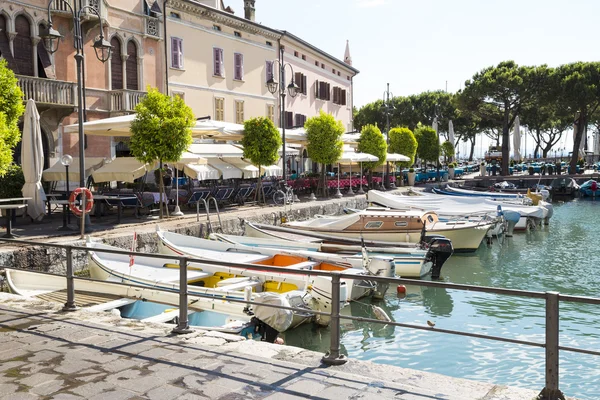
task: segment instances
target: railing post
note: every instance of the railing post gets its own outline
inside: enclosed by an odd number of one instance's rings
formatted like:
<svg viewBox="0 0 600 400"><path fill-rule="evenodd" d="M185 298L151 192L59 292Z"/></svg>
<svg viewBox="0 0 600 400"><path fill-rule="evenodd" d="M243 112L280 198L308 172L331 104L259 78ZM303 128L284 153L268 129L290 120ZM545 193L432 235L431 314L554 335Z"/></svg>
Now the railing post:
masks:
<svg viewBox="0 0 600 400"><path fill-rule="evenodd" d="M188 319L188 296L187 273L188 260L185 256L180 259L180 272L179 305L179 317L177 326L172 330L172 333L177 334L186 334L194 331L189 328Z"/></svg>
<svg viewBox="0 0 600 400"><path fill-rule="evenodd" d="M545 362L546 366L545 371L545 387L538 396L538 400L566 400L563 394L559 389L559 292L546 292L546 343L545 347L546 351Z"/></svg>
<svg viewBox="0 0 600 400"><path fill-rule="evenodd" d="M332 276L332 300L330 324L330 350L322 359L322 363L329 365L341 365L346 363L347 359L344 355L340 355L340 281L340 277L337 273Z"/></svg>
<svg viewBox="0 0 600 400"><path fill-rule="evenodd" d="M63 307L62 311L73 311L77 310L75 303L74 276L73 278L73 254L71 246L68 246L65 248L66 252L66 260L67 300Z"/></svg>

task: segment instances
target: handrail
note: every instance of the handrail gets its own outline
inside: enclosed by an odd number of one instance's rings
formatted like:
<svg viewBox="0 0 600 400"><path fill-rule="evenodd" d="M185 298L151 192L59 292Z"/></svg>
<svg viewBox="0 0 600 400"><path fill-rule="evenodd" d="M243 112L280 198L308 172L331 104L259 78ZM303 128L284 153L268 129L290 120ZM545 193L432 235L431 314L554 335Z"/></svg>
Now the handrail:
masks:
<svg viewBox="0 0 600 400"><path fill-rule="evenodd" d="M435 331L440 333L492 340L522 345L545 348L546 360L546 384L538 398L552 400L565 398L559 388L559 350L577 353L600 356L600 351L591 350L559 345L559 305L560 301L600 305L600 298L568 295L561 295L557 292L541 292L441 282L419 281L403 278L393 278L377 276L368 276L369 281L393 284L407 284L417 286L431 287L541 299L546 301L546 338L544 343L432 327L422 325L384 321L368 318L339 315L340 278L353 279L356 275L339 272L312 270L285 270L290 274L332 277L332 313L314 311L313 314L329 316L331 333L330 351L321 360L328 364L344 364L347 358L340 354L340 319L384 324L414 329ZM93 249L81 246L52 243L35 242L17 239L0 238L0 242L12 243L65 249L67 258L67 271L66 275L68 292L64 310L75 309L73 265L73 251L90 251L126 255L138 255L150 258L169 258L178 259L180 264L180 283L179 287L180 303L180 316L178 326L172 331L176 334L189 332L187 313L188 309L187 288L187 267L189 262L271 272L281 272L281 268L262 265L206 260L189 257L176 257L159 254L143 253L126 250L100 249ZM306 311L298 308L260 304L265 306L296 311ZM233 303L259 304L245 299L228 299ZM145 286L126 283L112 282L132 287L147 287ZM153 288L160 291L173 292L178 290ZM212 297L208 295L193 294L197 297ZM23 270L15 267L2 267L8 269Z"/></svg>

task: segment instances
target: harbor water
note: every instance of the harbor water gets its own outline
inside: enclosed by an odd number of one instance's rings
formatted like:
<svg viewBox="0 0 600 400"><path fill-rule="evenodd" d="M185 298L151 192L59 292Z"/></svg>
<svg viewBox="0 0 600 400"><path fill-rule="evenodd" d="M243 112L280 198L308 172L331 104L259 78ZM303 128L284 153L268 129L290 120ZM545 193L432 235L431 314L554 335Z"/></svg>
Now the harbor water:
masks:
<svg viewBox="0 0 600 400"><path fill-rule="evenodd" d="M527 233L516 233L514 237L505 239L503 244L494 243L490 248L483 243L475 254L468 255L453 255L442 268L442 279L448 282L535 291L557 291L563 294L600 297L600 201L577 200L564 203L554 203L554 214L549 226ZM545 386L545 350L541 348L418 330L342 320L341 337L342 352L352 358L475 380L539 390ZM426 325L429 320L440 328L492 335L543 343L545 336L545 305L543 300L415 286L407 286L406 296L400 298L392 287L384 301L375 303L386 311L393 321ZM595 350L600 350L600 310L598 306L575 303L560 302L560 345ZM590 400L600 398L600 357L560 351L560 387L565 395ZM306 325L285 334L286 344L323 352L329 351L329 330ZM374 318L371 308L372 299L352 303L343 313Z"/></svg>

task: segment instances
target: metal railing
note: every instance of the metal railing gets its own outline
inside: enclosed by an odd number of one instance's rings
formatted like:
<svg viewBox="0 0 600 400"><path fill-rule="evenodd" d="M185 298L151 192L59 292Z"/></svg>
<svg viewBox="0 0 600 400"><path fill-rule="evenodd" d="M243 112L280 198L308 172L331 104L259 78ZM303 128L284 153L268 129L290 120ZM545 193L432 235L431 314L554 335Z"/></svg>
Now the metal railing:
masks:
<svg viewBox="0 0 600 400"><path fill-rule="evenodd" d="M377 283L400 284L503 295L545 300L546 319L544 343L440 328L434 326L386 321L370 318L340 315L340 278L355 279L356 275L337 272L330 272L315 270L286 269L285 273L299 275L326 276L332 279L331 298L331 313L311 311L315 315L330 316L331 339L329 352L322 358L323 363L331 365L339 365L347 362L346 357L340 354L340 319L388 325L412 329L432 331L439 333L463 336L541 348L545 348L545 386L538 397L539 400L552 400L565 399L559 388L559 351L563 351L600 356L600 351L559 345L559 305L560 301L600 305L600 299L581 296L561 295L556 291L539 292L470 285L375 276L368 276L369 280ZM0 241L32 246L49 247L64 249L66 254L67 301L63 310L67 311L75 309L75 288L73 268L73 251L105 253L167 259L178 259L180 268L180 289L152 288L158 291L179 293L179 318L177 326L173 329L174 333L190 333L188 314L187 266L190 262L250 270L259 270L267 272L282 272L280 267L199 259L190 257L180 257L161 254L142 253L125 250L100 249L69 245L0 238ZM304 309L263 304L243 299L233 299L229 302L264 306L294 311L305 312ZM146 289L148 286L117 282L110 282L119 285ZM215 298L211 295L194 294L194 297ZM103 282L98 280L86 278L76 278L84 280ZM2 267L6 269L24 270L20 268ZM58 274L45 273L50 275L63 276Z"/></svg>
<svg viewBox="0 0 600 400"><path fill-rule="evenodd" d="M75 83L50 79L33 77L20 75L17 75L18 81L18 85L23 92L25 100L32 99L39 103L43 103L70 106L76 106L76 90L77 86Z"/></svg>

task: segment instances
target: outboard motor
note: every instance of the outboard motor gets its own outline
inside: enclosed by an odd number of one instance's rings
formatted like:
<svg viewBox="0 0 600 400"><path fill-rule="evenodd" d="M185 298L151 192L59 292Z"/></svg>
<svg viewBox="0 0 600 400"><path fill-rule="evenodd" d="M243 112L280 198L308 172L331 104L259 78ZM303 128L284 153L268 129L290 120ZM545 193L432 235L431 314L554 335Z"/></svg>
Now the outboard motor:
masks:
<svg viewBox="0 0 600 400"><path fill-rule="evenodd" d="M431 273L432 279L439 279L442 266L453 253L453 247L450 240L442 236L436 235L438 236L425 236L423 242L428 245L428 251L426 255L426 262L432 261Z"/></svg>

